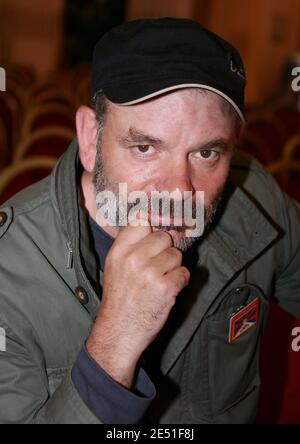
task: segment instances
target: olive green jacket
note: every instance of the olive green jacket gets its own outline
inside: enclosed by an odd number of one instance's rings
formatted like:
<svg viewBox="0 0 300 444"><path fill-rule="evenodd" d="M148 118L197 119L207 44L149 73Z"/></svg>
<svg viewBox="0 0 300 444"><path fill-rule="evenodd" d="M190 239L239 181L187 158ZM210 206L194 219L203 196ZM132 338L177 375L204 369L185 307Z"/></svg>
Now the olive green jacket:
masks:
<svg viewBox="0 0 300 444"><path fill-rule="evenodd" d="M237 154L233 159L222 211L215 223L199 243L197 264L192 274L191 281L184 297L179 297L165 328L158 338L152 365L156 370L154 380L158 394L146 415L145 422L170 423L245 423L254 421L260 385L259 354L261 336L267 316L269 299L277 299L284 308L296 315L300 316L300 206L285 196L268 173L253 159ZM50 176L13 197L0 208L0 423L101 423L81 399L72 382L71 370L78 353L89 334L99 309L102 277L92 245L86 215L80 208L78 186L81 167L77 152L77 143L73 142ZM260 301L258 321L251 328L232 342L228 340L230 320L233 315L256 298Z"/></svg>

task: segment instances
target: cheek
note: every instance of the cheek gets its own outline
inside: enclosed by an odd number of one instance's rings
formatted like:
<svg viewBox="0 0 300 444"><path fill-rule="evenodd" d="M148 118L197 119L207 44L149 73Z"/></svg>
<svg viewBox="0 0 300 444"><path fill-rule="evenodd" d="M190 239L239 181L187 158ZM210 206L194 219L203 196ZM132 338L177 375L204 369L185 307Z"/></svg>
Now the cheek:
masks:
<svg viewBox="0 0 300 444"><path fill-rule="evenodd" d="M224 168L224 166L216 171L203 174L199 174L199 178L194 184L195 189L200 191L204 191L205 204L211 204L221 192L225 184L228 174L228 167Z"/></svg>
<svg viewBox="0 0 300 444"><path fill-rule="evenodd" d="M129 190L143 190L148 189L151 185L155 184L159 177L157 172L157 168L155 168L151 165L137 165L130 161L129 162L125 155L124 158L118 151L118 155L114 155L112 151L105 159L103 156L103 161L105 166L105 170L107 175L109 179L113 179L114 182L123 183L127 183Z"/></svg>

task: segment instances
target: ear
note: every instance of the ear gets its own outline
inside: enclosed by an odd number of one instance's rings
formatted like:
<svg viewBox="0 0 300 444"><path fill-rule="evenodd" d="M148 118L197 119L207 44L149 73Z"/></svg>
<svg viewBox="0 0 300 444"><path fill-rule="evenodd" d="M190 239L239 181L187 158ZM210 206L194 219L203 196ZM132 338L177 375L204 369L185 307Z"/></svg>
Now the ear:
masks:
<svg viewBox="0 0 300 444"><path fill-rule="evenodd" d="M94 169L95 163L96 154L97 146L97 122L95 112L90 108L86 106L81 106L76 113L76 124L77 136L79 147L79 154L81 162L83 166L86 171L92 173Z"/></svg>

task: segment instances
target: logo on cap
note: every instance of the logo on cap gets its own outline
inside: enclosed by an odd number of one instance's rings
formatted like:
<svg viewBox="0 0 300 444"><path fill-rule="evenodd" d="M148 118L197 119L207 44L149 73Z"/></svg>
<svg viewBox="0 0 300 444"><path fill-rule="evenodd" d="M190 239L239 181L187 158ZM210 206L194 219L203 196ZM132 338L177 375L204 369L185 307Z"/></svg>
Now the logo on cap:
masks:
<svg viewBox="0 0 300 444"><path fill-rule="evenodd" d="M244 71L242 67L238 67L237 65L231 57L230 63L230 67L231 71L239 76L243 79L245 80L245 76Z"/></svg>

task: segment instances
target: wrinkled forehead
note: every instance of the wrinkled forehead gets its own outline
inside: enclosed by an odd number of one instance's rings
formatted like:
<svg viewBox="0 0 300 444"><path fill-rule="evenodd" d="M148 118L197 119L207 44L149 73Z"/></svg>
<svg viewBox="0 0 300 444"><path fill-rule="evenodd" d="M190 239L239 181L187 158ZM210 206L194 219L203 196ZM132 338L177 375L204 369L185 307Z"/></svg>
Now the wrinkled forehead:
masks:
<svg viewBox="0 0 300 444"><path fill-rule="evenodd" d="M108 119L113 126L125 129L132 126L139 127L158 132L164 130L169 131L178 127L193 131L207 126L222 129L228 128L229 133L235 125L240 123L239 117L232 106L223 98L219 95L213 92L197 88L187 88L166 93L137 104L124 106L108 101Z"/></svg>

